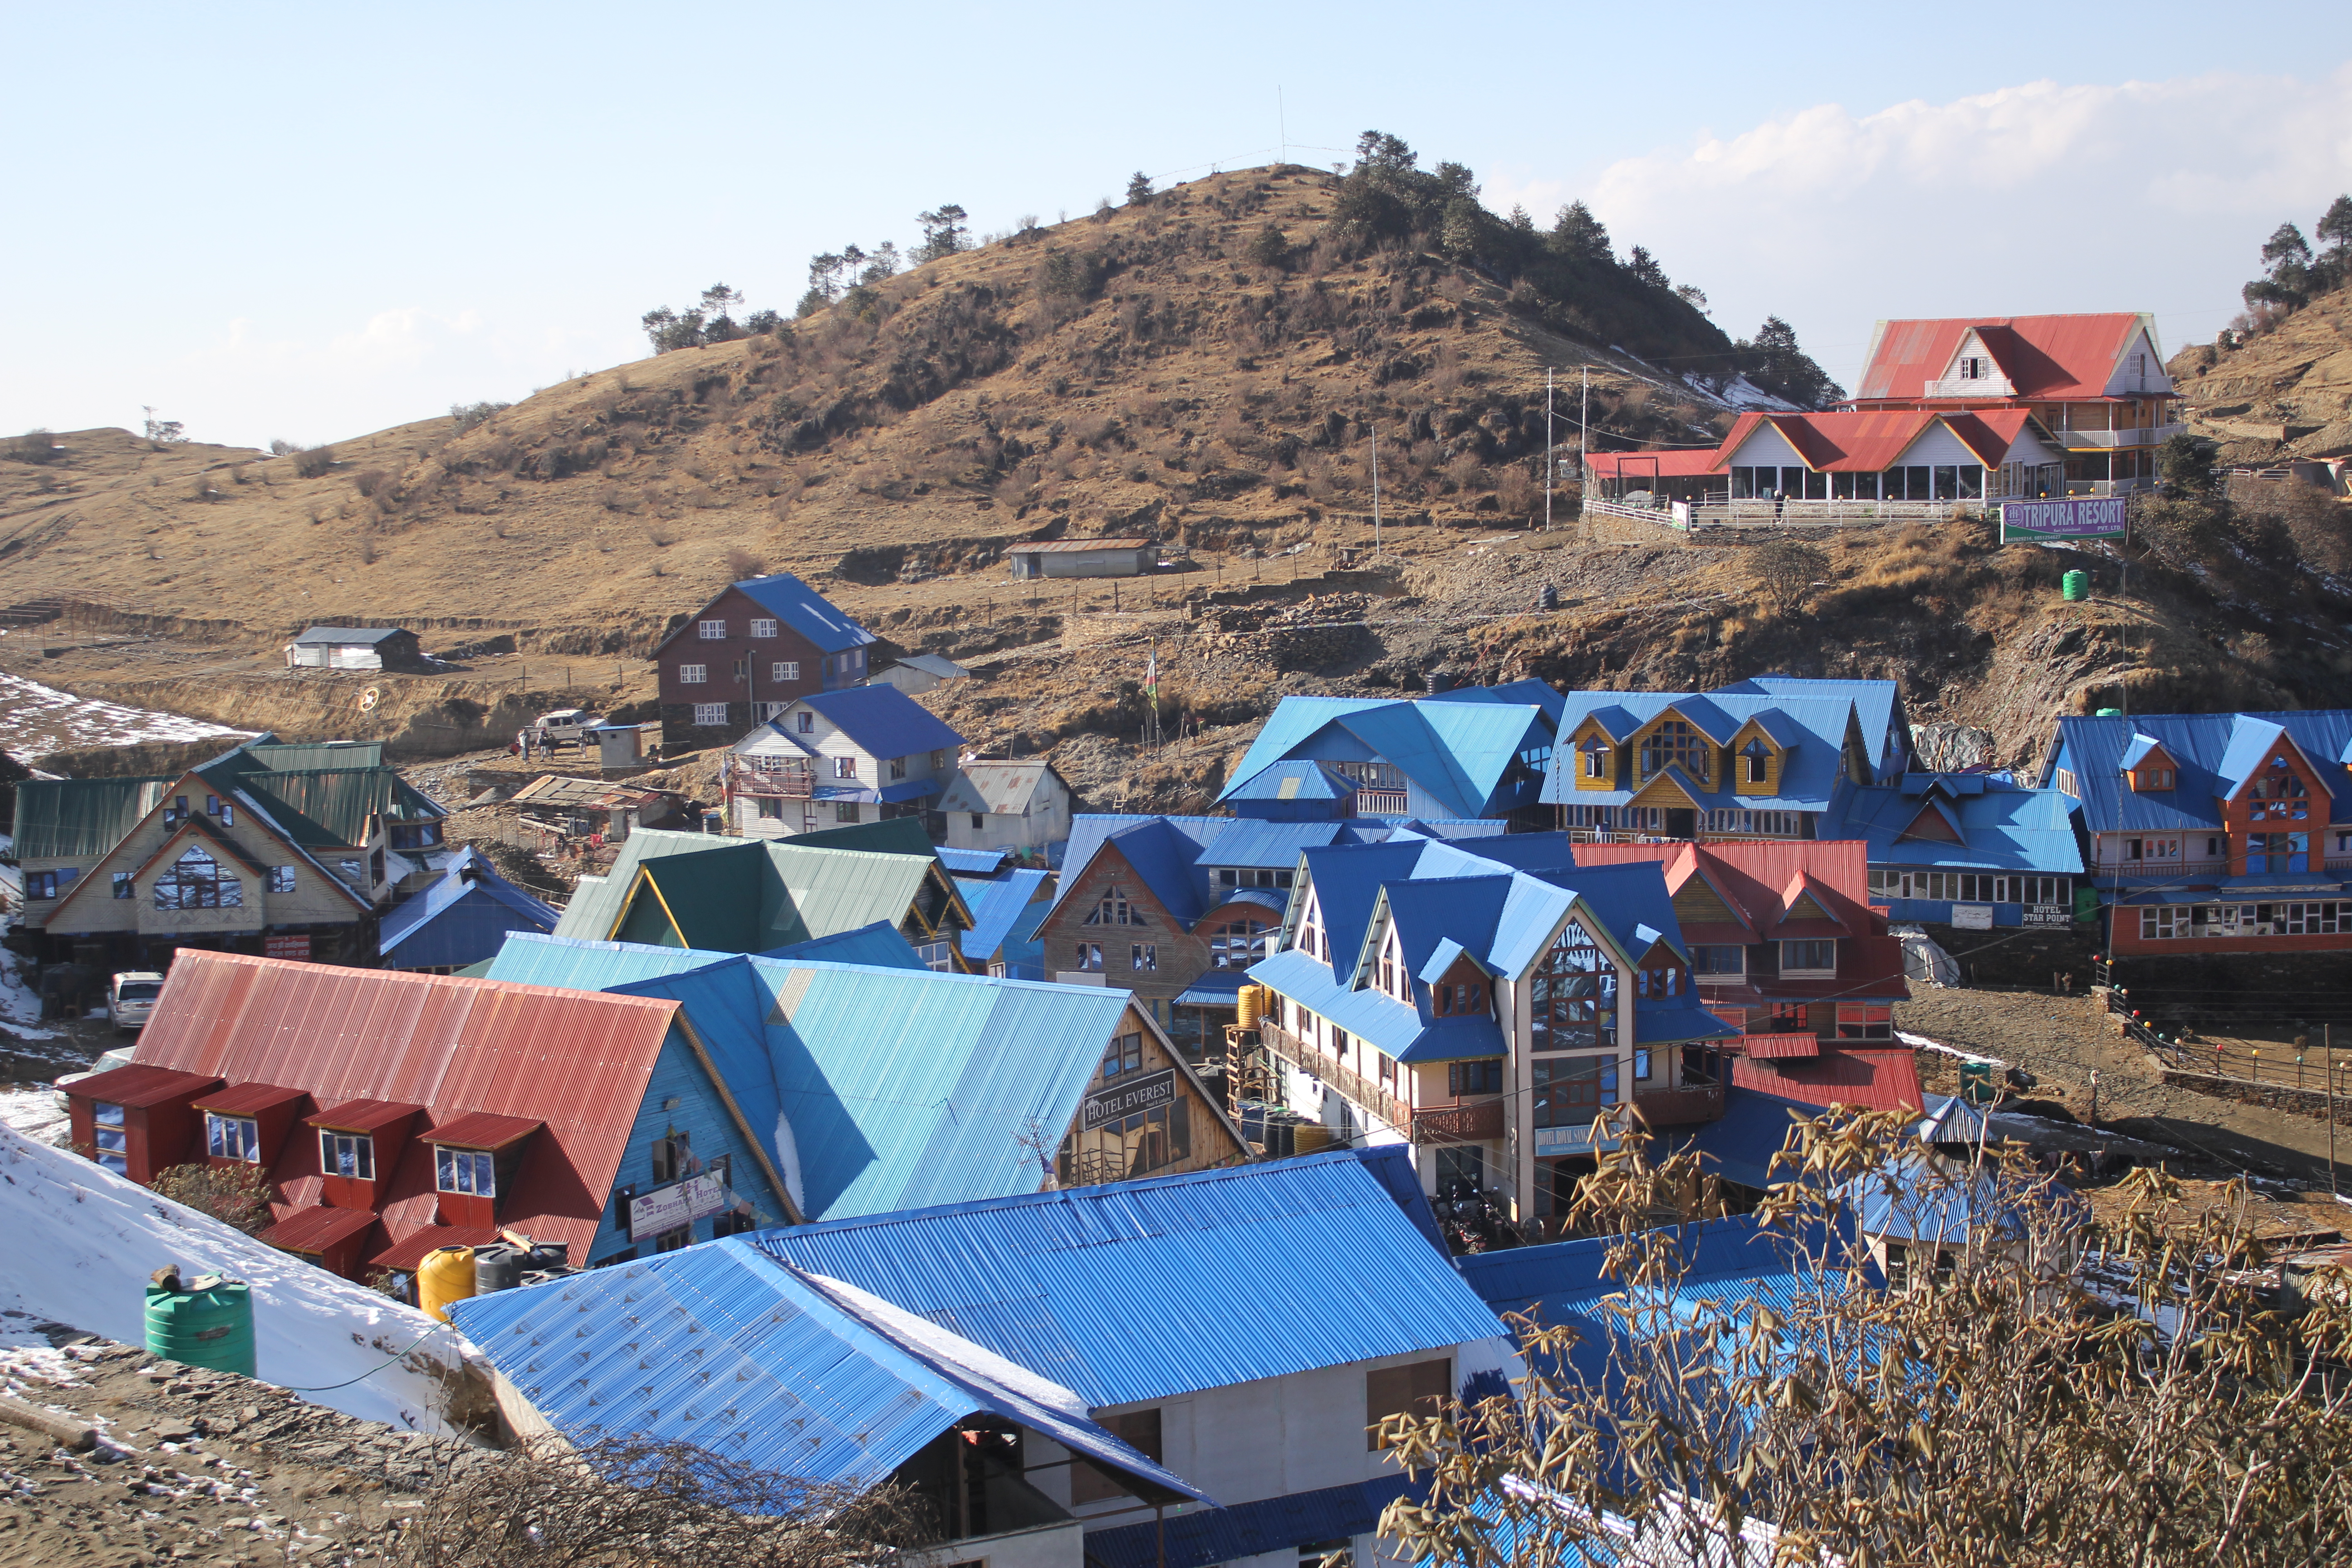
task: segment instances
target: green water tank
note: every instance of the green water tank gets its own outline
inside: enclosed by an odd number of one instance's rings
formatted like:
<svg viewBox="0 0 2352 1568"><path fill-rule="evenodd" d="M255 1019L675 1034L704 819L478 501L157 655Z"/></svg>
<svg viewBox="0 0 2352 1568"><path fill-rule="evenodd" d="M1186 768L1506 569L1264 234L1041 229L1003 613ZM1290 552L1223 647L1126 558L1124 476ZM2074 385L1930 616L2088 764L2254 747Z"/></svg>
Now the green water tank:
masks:
<svg viewBox="0 0 2352 1568"><path fill-rule="evenodd" d="M252 1377L257 1374L257 1352L249 1285L208 1275L182 1285L176 1271L168 1270L147 1287L145 1315L145 1348L155 1356L199 1367Z"/></svg>
<svg viewBox="0 0 2352 1568"><path fill-rule="evenodd" d="M2121 709L2109 707L2097 710L2095 716L2104 717L2123 717Z"/></svg>
<svg viewBox="0 0 2352 1568"><path fill-rule="evenodd" d="M1959 1068L1961 1098L1971 1104L1990 1102L1998 1098L1999 1089L1993 1079L1993 1063L1979 1061L1961 1062Z"/></svg>
<svg viewBox="0 0 2352 1568"><path fill-rule="evenodd" d="M2062 594L2066 602L2083 602L2090 596L2091 579L2088 572L2079 569L2066 571L2062 577Z"/></svg>

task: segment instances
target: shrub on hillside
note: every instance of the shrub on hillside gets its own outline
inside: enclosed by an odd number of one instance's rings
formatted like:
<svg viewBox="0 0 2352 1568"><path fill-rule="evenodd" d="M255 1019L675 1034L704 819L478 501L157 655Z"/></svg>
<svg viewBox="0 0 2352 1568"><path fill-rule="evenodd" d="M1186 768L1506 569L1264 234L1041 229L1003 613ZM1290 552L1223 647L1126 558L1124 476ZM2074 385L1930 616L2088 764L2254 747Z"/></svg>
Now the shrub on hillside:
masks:
<svg viewBox="0 0 2352 1568"><path fill-rule="evenodd" d="M1755 548L1748 556L1757 589L1780 613L1788 614L1800 608L1830 570L1829 556L1818 547L1793 540L1778 540Z"/></svg>
<svg viewBox="0 0 2352 1568"><path fill-rule="evenodd" d="M0 444L0 458L26 464L40 464L54 461L58 455L54 437L47 430L37 428L21 436L10 438Z"/></svg>
<svg viewBox="0 0 2352 1568"><path fill-rule="evenodd" d="M1291 245L1277 224L1268 222L1253 237L1244 253L1245 259L1255 266L1266 269L1287 268L1291 250Z"/></svg>
<svg viewBox="0 0 2352 1568"><path fill-rule="evenodd" d="M259 1166L248 1164L191 1164L170 1167L158 1173L152 1184L156 1194L207 1215L249 1235L257 1235L271 1224L268 1182Z"/></svg>
<svg viewBox="0 0 2352 1568"><path fill-rule="evenodd" d="M461 435L483 424L494 416L509 408L511 405L506 402L482 401L471 404L452 404L449 410L453 424L452 435Z"/></svg>
<svg viewBox="0 0 2352 1568"><path fill-rule="evenodd" d="M297 476L303 479L314 479L327 475L337 462L332 446L323 444L316 447L295 448L292 453L293 464Z"/></svg>

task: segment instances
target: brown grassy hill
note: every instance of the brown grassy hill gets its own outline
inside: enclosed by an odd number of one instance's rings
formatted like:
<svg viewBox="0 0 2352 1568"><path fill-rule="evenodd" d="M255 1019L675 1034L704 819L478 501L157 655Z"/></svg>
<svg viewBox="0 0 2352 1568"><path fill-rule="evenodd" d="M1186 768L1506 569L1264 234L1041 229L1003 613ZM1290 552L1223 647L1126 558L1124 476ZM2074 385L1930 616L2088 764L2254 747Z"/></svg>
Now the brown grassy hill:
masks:
<svg viewBox="0 0 2352 1568"><path fill-rule="evenodd" d="M2229 334L2214 344L2193 345L2176 353L2168 367L2178 382L2190 430L2220 441L2221 459L2232 465L2352 455L2352 286L2326 294L2282 318L2273 329L2246 336L2233 346Z"/></svg>
<svg viewBox="0 0 2352 1568"><path fill-rule="evenodd" d="M1486 521L1536 510L1545 366L1594 369L1595 423L1627 435L1703 440L1711 401L1630 358L1552 335L1491 280L1423 253L1353 258L1317 239L1334 205L1333 176L1295 168L1210 178L1103 216L1039 229L916 269L780 332L671 353L551 387L461 435L443 417L335 443L330 471L300 479L292 459L192 445L160 448L118 430L71 433L55 463L0 463L0 561L12 599L66 595L145 615L241 620L263 639L319 621L562 629L554 646L628 648L751 562L878 587L905 574L983 573L1014 539L1139 528L1213 548L1297 543L1370 502L1368 426L1382 425L1384 500L1393 517ZM1291 247L1283 266L1253 266L1244 252L1269 222Z"/></svg>

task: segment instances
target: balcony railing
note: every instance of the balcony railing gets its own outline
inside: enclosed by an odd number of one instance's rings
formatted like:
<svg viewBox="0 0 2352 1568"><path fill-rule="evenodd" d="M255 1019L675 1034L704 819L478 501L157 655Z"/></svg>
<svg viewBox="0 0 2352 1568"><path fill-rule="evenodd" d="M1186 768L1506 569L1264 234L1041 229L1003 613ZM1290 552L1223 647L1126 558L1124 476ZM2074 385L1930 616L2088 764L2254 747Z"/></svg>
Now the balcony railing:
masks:
<svg viewBox="0 0 2352 1568"><path fill-rule="evenodd" d="M1403 1129L1410 1125L1411 1111L1390 1089L1344 1066L1315 1044L1271 1024L1261 1023L1263 1039L1273 1051L1296 1062L1301 1070L1308 1072L1339 1092L1344 1099L1393 1128Z"/></svg>
<svg viewBox="0 0 2352 1568"><path fill-rule="evenodd" d="M2114 429L2081 429L2071 427L2057 427L2051 432L2063 447L2073 448L2111 448L2157 446L2186 428L2181 424L2171 424L2153 426Z"/></svg>
<svg viewBox="0 0 2352 1568"><path fill-rule="evenodd" d="M770 772L736 765L730 770L729 785L733 793L745 795L808 798L814 794L815 777L813 768L802 766Z"/></svg>
<svg viewBox="0 0 2352 1568"><path fill-rule="evenodd" d="M1652 1127L1665 1127L1695 1124L1721 1119L1725 1109L1725 1095L1721 1084L1687 1084L1680 1087L1636 1088L1634 1103Z"/></svg>
<svg viewBox="0 0 2352 1568"><path fill-rule="evenodd" d="M1457 1106L1414 1110L1411 1116L1410 1135L1415 1143L1443 1143L1499 1140L1506 1134L1505 1101L1496 1100Z"/></svg>

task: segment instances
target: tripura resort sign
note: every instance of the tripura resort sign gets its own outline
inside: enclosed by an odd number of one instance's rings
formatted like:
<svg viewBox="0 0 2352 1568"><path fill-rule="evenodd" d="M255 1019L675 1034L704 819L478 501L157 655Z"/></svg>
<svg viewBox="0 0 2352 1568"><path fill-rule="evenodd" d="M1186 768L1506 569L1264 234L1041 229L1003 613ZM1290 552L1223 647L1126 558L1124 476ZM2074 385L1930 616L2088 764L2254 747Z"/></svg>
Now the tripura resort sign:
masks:
<svg viewBox="0 0 2352 1568"><path fill-rule="evenodd" d="M2038 500L2011 500L2000 503L2002 542L2118 538L2127 535L2127 501L2124 497Z"/></svg>

